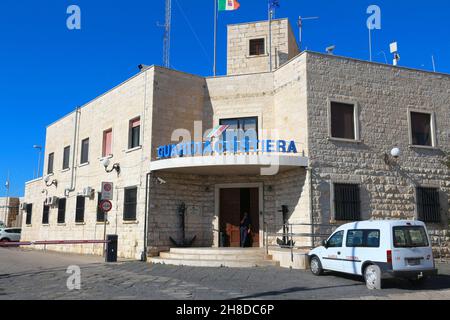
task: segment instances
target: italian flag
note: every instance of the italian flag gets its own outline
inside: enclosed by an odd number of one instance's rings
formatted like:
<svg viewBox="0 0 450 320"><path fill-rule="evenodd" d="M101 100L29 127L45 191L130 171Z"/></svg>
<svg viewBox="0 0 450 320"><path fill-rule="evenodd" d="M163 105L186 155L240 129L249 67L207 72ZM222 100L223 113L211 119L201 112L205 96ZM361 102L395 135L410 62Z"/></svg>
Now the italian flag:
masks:
<svg viewBox="0 0 450 320"><path fill-rule="evenodd" d="M239 9L240 5L238 1L236 0L217 0L218 2L218 10L221 11L233 11Z"/></svg>

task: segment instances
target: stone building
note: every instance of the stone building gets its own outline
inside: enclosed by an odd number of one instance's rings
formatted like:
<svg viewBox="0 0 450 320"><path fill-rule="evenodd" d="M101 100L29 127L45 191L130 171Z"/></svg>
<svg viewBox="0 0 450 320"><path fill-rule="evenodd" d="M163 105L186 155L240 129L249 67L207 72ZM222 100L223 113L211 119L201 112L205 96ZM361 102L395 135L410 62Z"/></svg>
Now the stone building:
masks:
<svg viewBox="0 0 450 320"><path fill-rule="evenodd" d="M23 240L85 240L104 239L104 215L98 208L101 182L114 183L113 208L107 216L106 233L119 235L119 256L140 259L145 251L153 255L185 242L197 247L239 246L239 225L245 211L249 214L253 225L251 245L257 248L276 241L275 233L281 231L284 219L299 226L293 232L312 233L318 224L340 224L350 220L379 219L418 219L426 221L433 230L448 228L450 183L449 153L450 149L450 75L440 74L306 51L300 53L288 20L280 19L273 22L272 55L268 54L268 21L228 26L228 75L218 77L202 77L156 66L144 67L135 76L47 127L45 177L28 182L25 187L26 212L23 219ZM54 246L55 250L101 255L102 245ZM296 243L310 245L311 237L299 237ZM270 55L274 69L269 70Z"/></svg>
<svg viewBox="0 0 450 320"><path fill-rule="evenodd" d="M0 224L3 222L4 225L8 227L20 227L22 218L20 215L21 211L20 210L20 199L15 197L0 198Z"/></svg>

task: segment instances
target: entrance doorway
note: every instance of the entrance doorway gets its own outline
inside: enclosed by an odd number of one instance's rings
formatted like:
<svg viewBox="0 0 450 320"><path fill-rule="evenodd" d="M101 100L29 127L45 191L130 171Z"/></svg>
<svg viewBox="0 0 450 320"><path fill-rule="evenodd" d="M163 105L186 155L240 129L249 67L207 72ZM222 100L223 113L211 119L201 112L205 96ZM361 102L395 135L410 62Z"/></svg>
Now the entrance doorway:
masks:
<svg viewBox="0 0 450 320"><path fill-rule="evenodd" d="M260 210L259 205L259 188L225 188L220 190L219 222L220 226L220 233L224 236L222 246L227 247L240 247L241 236L240 231L240 223L244 216L244 213L248 213L251 221L251 235L246 245L250 247L260 247L259 236L259 214Z"/></svg>

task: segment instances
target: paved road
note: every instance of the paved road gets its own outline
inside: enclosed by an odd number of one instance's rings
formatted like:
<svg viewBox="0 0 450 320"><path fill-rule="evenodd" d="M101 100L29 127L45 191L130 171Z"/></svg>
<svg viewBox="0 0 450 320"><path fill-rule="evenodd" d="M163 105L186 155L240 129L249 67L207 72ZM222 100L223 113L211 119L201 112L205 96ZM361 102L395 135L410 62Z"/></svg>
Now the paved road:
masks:
<svg viewBox="0 0 450 320"><path fill-rule="evenodd" d="M412 288L409 283L404 281L389 282L384 290L371 292L366 289L364 283L358 278L343 275L331 274L316 278L308 272L271 267L267 268L243 269L180 267L158 265L154 266L144 263L132 261L124 261L114 264L105 264L100 257L72 255L57 253L0 248L0 299L146 299L155 300L198 299L202 300L217 299L388 299L450 299L450 265L440 265L440 276L432 280L422 289ZM69 276L66 272L69 265L78 265L81 270L81 290L68 290L66 283Z"/></svg>

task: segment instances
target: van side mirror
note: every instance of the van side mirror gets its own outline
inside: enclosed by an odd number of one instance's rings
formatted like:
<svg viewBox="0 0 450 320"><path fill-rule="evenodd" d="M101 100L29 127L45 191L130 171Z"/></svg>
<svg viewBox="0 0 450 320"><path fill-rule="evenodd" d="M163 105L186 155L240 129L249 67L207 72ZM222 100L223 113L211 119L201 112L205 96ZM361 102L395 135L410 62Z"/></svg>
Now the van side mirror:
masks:
<svg viewBox="0 0 450 320"><path fill-rule="evenodd" d="M328 248L328 244L326 240L323 240L322 242L322 246L326 248Z"/></svg>

